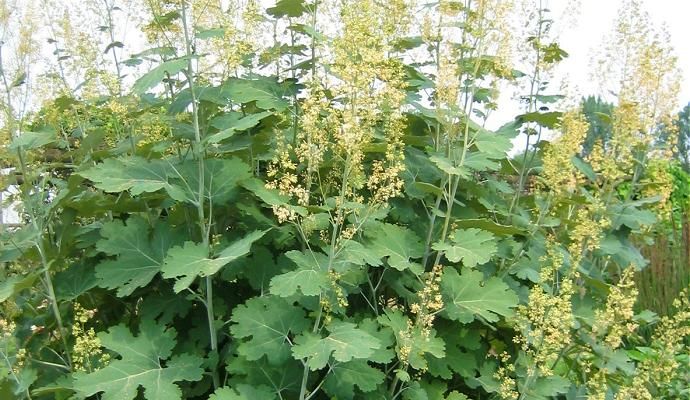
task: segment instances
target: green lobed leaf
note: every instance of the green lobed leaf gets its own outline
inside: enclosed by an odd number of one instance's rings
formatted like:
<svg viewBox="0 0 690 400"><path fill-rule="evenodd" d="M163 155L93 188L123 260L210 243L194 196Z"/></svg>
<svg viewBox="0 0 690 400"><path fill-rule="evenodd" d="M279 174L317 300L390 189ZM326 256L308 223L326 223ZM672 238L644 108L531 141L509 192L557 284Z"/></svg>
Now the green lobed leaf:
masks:
<svg viewBox="0 0 690 400"><path fill-rule="evenodd" d="M311 332L307 332L295 338L295 344L292 349L293 355L296 359L305 359L310 369L317 370L325 367L332 356L335 361L345 362L355 359L365 359L371 356L375 351L381 347L381 342L375 337L360 329L353 323L337 321L330 324L326 328L329 332L328 336L324 338Z"/></svg>
<svg viewBox="0 0 690 400"><path fill-rule="evenodd" d="M328 274L328 256L319 252L301 252L292 250L285 255L297 265L297 269L289 272L278 275L272 278L270 284L270 293L283 297L291 296L299 292L306 296L317 296L321 294L323 290L329 290L331 283Z"/></svg>
<svg viewBox="0 0 690 400"><path fill-rule="evenodd" d="M169 245L168 239L169 231L165 224L159 223L156 228L153 238L149 240L149 225L142 217L134 216L128 219L125 224L118 221L109 222L104 224L100 232L102 239L97 242L96 249L107 254L117 256L115 260L106 260L96 266L96 276L99 282L99 286L111 289L117 289L117 296L122 297L129 295L137 288L146 286L159 271L163 263L164 255Z"/></svg>
<svg viewBox="0 0 690 400"><path fill-rule="evenodd" d="M384 382L385 376L382 371L369 365L366 359L358 359L343 363L334 363L324 383L324 391L334 398L346 400L352 400L355 395L355 386L362 392L367 393L376 390L378 386Z"/></svg>
<svg viewBox="0 0 690 400"><path fill-rule="evenodd" d="M149 399L182 399L182 392L175 382L184 381L199 381L202 377L203 371L201 367L203 359L195 355L183 353L170 357L175 344L176 331L149 320L145 320L141 323L139 336L133 336L125 325L120 325L110 328L107 333L102 333L98 335L103 346L119 354L121 358L110 362L106 367L88 374L76 372L73 389L83 396L91 396L102 392L102 400L129 400L137 397L139 387L143 388L145 397Z"/></svg>
<svg viewBox="0 0 690 400"><path fill-rule="evenodd" d="M459 176L466 179L470 177L470 172L465 168L461 165L457 165L454 161L444 156L438 155L434 155L428 158L432 162L442 171L450 175L455 176Z"/></svg>
<svg viewBox="0 0 690 400"><path fill-rule="evenodd" d="M13 139L9 146L9 150L15 151L21 148L25 150L36 149L57 141L57 135L55 131L49 130L51 131L25 132Z"/></svg>
<svg viewBox="0 0 690 400"><path fill-rule="evenodd" d="M486 263L497 253L497 247L495 237L489 232L474 228L468 229L459 229L454 232L450 239L452 244L439 242L433 245L433 249L439 251L443 251L446 258L450 261L456 263L462 261L463 265L470 267Z"/></svg>
<svg viewBox="0 0 690 400"><path fill-rule="evenodd" d="M204 138L205 143L214 144L231 137L237 132L246 130L258 125L261 120L273 114L270 110L258 113L252 114L239 118L240 115L232 114L225 114L214 119L210 124L221 130Z"/></svg>
<svg viewBox="0 0 690 400"><path fill-rule="evenodd" d="M293 18L298 17L305 13L307 10L304 3L304 0L279 0L274 7L269 8L265 11L270 15L277 17L289 17Z"/></svg>
<svg viewBox="0 0 690 400"><path fill-rule="evenodd" d="M380 224L365 232L370 241L366 248L373 253L371 254L380 259L387 256L387 264L399 271L410 270L416 274L419 274L423 272L421 265L413 262L412 259L422 257L424 253L424 245L420 238L411 230L401 226L390 224Z"/></svg>
<svg viewBox="0 0 690 400"><path fill-rule="evenodd" d="M260 79L232 79L225 83L222 88L223 94L229 98L232 102L243 104L255 102L256 106L262 109L267 110L274 109L281 112L287 108L288 103L283 97L286 93L279 83L269 78L262 78Z"/></svg>
<svg viewBox="0 0 690 400"><path fill-rule="evenodd" d="M238 384L234 388L228 387L222 387L217 389L207 400L272 400L275 398L275 394L266 386L260 385L262 386L255 387L245 384Z"/></svg>
<svg viewBox="0 0 690 400"><path fill-rule="evenodd" d="M186 57L175 59L164 62L145 74L136 81L132 87L132 91L136 94L142 95L148 90L156 86L169 75L175 75L188 67L189 59Z"/></svg>
<svg viewBox="0 0 690 400"><path fill-rule="evenodd" d="M186 289L194 280L198 276L204 277L213 275L219 271L225 265L249 253L253 243L263 237L267 231L255 231L232 244L219 253L217 257L213 258L209 258L209 248L202 244L186 241L183 246L178 246L171 248L168 252L161 270L164 278L176 278L177 280L174 286L174 291L178 293Z"/></svg>
<svg viewBox="0 0 690 400"><path fill-rule="evenodd" d="M289 358L291 353L291 337L301 333L311 325L302 308L291 304L279 297L273 296L251 298L243 304L239 305L233 310L231 320L233 324L229 330L236 339L246 339L238 344L237 348L240 355L244 356L248 361L256 361L265 356L272 365L279 365Z"/></svg>
<svg viewBox="0 0 690 400"><path fill-rule="evenodd" d="M69 301L75 299L97 285L99 280L96 277L94 267L83 263L77 263L64 270L57 273L53 279L55 292L57 299L65 301Z"/></svg>
<svg viewBox="0 0 690 400"><path fill-rule="evenodd" d="M501 279L494 277L485 280L481 271L467 270L461 275L452 267L445 267L443 273L441 288L445 306L445 312L450 319L465 323L471 323L475 318L480 317L489 322L497 322L500 316L509 317L513 315L512 308L517 306L519 300L517 294L508 287Z"/></svg>
<svg viewBox="0 0 690 400"><path fill-rule="evenodd" d="M279 398L288 399L297 398L300 390L300 383L303 376L303 365L291 357L282 362L274 364L269 362L266 357L262 357L258 360L248 360L243 356L234 354L229 356L228 355L226 368L229 374L228 385L232 387L237 387L240 385L248 384L254 387L267 386L271 387L274 393L274 398Z"/></svg>
<svg viewBox="0 0 690 400"><path fill-rule="evenodd" d="M250 166L242 160L238 158L230 158L226 159L208 159L204 160L204 201L211 201L214 206L219 206L224 205L231 200L235 195L239 186L239 182L252 176ZM175 180L179 186L184 187L183 198L195 205L199 202L199 162L191 160L181 165L176 171L177 176Z"/></svg>
<svg viewBox="0 0 690 400"><path fill-rule="evenodd" d="M171 183L169 178L173 175L171 164L165 160L148 160L135 156L130 156L117 159L109 158L101 163L77 174L92 181L96 187L110 193L122 192L128 190L135 196L144 193L155 192L163 188L174 200L183 201L187 198L182 188Z"/></svg>
<svg viewBox="0 0 690 400"><path fill-rule="evenodd" d="M528 123L532 122L536 123L544 128L553 129L559 124L563 114L562 112L555 111L553 112L532 112L520 115L516 117L516 120L522 123Z"/></svg>
<svg viewBox="0 0 690 400"><path fill-rule="evenodd" d="M23 290L31 288L38 277L38 274L31 273L26 275L17 275L7 278L2 282L0 282L0 303L4 302Z"/></svg>

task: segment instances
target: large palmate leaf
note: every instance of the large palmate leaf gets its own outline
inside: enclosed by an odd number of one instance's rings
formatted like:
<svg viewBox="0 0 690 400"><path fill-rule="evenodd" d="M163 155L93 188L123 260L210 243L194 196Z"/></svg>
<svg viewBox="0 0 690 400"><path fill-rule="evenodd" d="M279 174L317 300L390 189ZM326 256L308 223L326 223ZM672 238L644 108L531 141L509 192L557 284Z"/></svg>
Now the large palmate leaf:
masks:
<svg viewBox="0 0 690 400"><path fill-rule="evenodd" d="M488 262L497 251L494 235L489 232L474 228L468 229L459 229L454 232L450 239L452 243L437 243L433 245L433 249L444 252L445 257L450 261L456 263L462 261L465 266L471 267Z"/></svg>
<svg viewBox="0 0 690 400"><path fill-rule="evenodd" d="M518 305L518 295L508 287L501 279L494 277L485 280L481 271L467 270L461 275L452 267L445 267L443 274L441 287L446 313L450 319L465 323L473 321L476 317L480 317L489 322L497 322L500 316L508 317L513 314L512 308Z"/></svg>
<svg viewBox="0 0 690 400"><path fill-rule="evenodd" d="M285 255L297 265L297 269L292 271L275 276L271 281L270 288L271 293L283 297L287 297L299 292L307 296L317 296L330 287L330 280L328 274L328 258L325 254L318 252L309 252L289 251Z"/></svg>
<svg viewBox="0 0 690 400"><path fill-rule="evenodd" d="M269 362L266 357L256 360L249 361L243 356L232 355L228 357L226 368L229 374L228 385L234 388L247 384L256 387L266 386L270 387L275 397L286 399L297 398L300 388L300 382L303 375L303 365L291 357L280 363L275 365Z"/></svg>
<svg viewBox="0 0 690 400"><path fill-rule="evenodd" d="M370 357L376 349L381 348L381 343L377 338L362 330L352 323L338 321L326 326L330 334L324 338L319 335L307 332L295 338L295 344L292 349L295 359L307 359L307 364L312 371L324 368L332 356L336 361L345 362L355 359L364 359Z"/></svg>
<svg viewBox="0 0 690 400"><path fill-rule="evenodd" d="M357 359L343 363L334 363L329 374L324 383L324 389L328 394L334 398L346 400L350 400L354 398L355 390L355 386L361 391L367 393L375 390L379 384L383 383L385 376L381 370L374 368L368 364L367 360L361 359Z"/></svg>
<svg viewBox="0 0 690 400"><path fill-rule="evenodd" d="M162 223L158 224L151 239L148 238L150 230L147 222L141 217L134 216L129 218L125 224L119 221L105 223L100 233L103 238L97 242L96 246L98 250L107 254L117 256L115 260L106 260L96 266L96 276L99 281L99 286L112 289L117 289L117 295L121 297L129 295L137 288L147 285L158 272L163 264L164 255L171 244L171 232L168 226Z"/></svg>
<svg viewBox="0 0 690 400"><path fill-rule="evenodd" d="M245 116L241 113L227 113L213 119L210 124L221 131L208 136L204 139L205 143L214 144L233 136L236 132L246 130L255 126L264 118L274 113L267 111L253 114Z"/></svg>
<svg viewBox="0 0 690 400"><path fill-rule="evenodd" d="M442 155L437 155L430 156L429 160L433 162L440 170L450 175L455 175L460 176L464 178L468 178L471 172L469 171L461 165L457 165L454 161Z"/></svg>
<svg viewBox="0 0 690 400"><path fill-rule="evenodd" d="M252 298L242 305L237 306L233 311L231 320L234 324L230 329L233 336L239 339L248 339L238 344L238 353L250 361L254 361L266 356L270 363L276 365L283 362L290 357L290 337L299 334L310 326L310 322L306 317L303 309L293 305L281 298L273 296Z"/></svg>
<svg viewBox="0 0 690 400"><path fill-rule="evenodd" d="M232 79L222 85L221 91L223 96L227 96L232 102L245 104L246 103L255 102L256 106L265 110L274 109L278 111L282 111L290 104L282 97L288 93L287 89L277 82L269 78L262 78L260 79Z"/></svg>
<svg viewBox="0 0 690 400"><path fill-rule="evenodd" d="M142 193L153 192L163 189L175 200L182 201L186 198L182 188L171 183L169 177L174 176L170 162L163 160L147 160L134 156L116 159L111 158L78 174L92 181L96 187L106 192L115 193L129 190L132 195L138 195Z"/></svg>
<svg viewBox="0 0 690 400"><path fill-rule="evenodd" d="M100 333L98 336L103 346L119 354L122 358L110 362L106 367L89 374L75 374L74 388L80 395L89 396L102 392L102 400L128 400L136 398L139 387L144 388L144 394L147 399L182 399L182 392L175 382L184 381L197 381L202 378L203 370L201 366L204 360L197 356L186 353L171 355L176 342L176 333L174 329L167 329L150 320L144 320L141 324L139 336L134 337L125 325L120 325L110 328L107 333Z"/></svg>
<svg viewBox="0 0 690 400"><path fill-rule="evenodd" d="M279 0L274 7L269 8L266 10L268 14L277 17L291 17L295 18L300 16L307 11L307 9L304 4L305 0Z"/></svg>
<svg viewBox="0 0 690 400"><path fill-rule="evenodd" d="M219 271L225 265L249 253L252 244L256 241L263 237L266 231L256 231L235 242L220 252L217 257L209 258L209 248L203 244L186 241L183 246L177 246L170 249L167 254L162 270L164 278L176 278L178 279L174 286L175 293L178 293L187 288L193 281L198 276L204 277L213 275Z"/></svg>
<svg viewBox="0 0 690 400"><path fill-rule="evenodd" d="M388 327L393 331L396 339L398 352L401 347L406 347L409 351L408 360L410 367L420 370L426 370L428 367L427 359L432 357L439 358L445 357L445 345L442 339L436 336L436 332L433 328L428 334L424 334L420 328L417 327L409 328L414 325L410 319L399 310L386 310L384 315L379 316L378 321L381 325Z"/></svg>
<svg viewBox="0 0 690 400"><path fill-rule="evenodd" d="M134 83L132 90L135 94L143 94L149 89L154 87L166 78L167 76L171 76L177 74L188 66L189 58L185 57L164 62L145 74Z"/></svg>
<svg viewBox="0 0 690 400"><path fill-rule="evenodd" d="M487 131L483 131L475 138L474 143L478 150L484 154L489 158L494 159L500 159L505 158L513 146L511 140L515 135L492 133Z"/></svg>
<svg viewBox="0 0 690 400"><path fill-rule="evenodd" d="M204 201L211 201L213 205L221 205L229 201L233 196L237 190L239 182L243 180L251 177L251 170L248 164L241 160L236 158L228 159L204 159ZM195 161L191 160L182 165L179 169L175 170L178 179L175 180L179 186L184 187L184 196L186 200L196 204L199 200L199 163Z"/></svg>
<svg viewBox="0 0 690 400"><path fill-rule="evenodd" d="M216 390L207 400L271 400L275 398L275 393L271 392L269 388L263 385L256 387L244 384L239 384L232 388L230 387L223 387Z"/></svg>
<svg viewBox="0 0 690 400"><path fill-rule="evenodd" d="M34 273L24 275L16 275L5 279L4 281L0 282L0 302L3 302L15 295L23 290L31 288L38 277L38 274Z"/></svg>
<svg viewBox="0 0 690 400"><path fill-rule="evenodd" d="M412 231L404 227L391 224L381 224L365 233L371 240L367 247L377 258L387 257L388 265L400 271L408 269L415 273L423 273L421 265L411 261L411 259L423 257L424 251L424 245L417 235Z"/></svg>
<svg viewBox="0 0 690 400"><path fill-rule="evenodd" d="M478 367L476 354L474 350L479 349L481 345L479 333L475 330L471 331L466 329L461 329L455 324L448 323L440 324L437 322L438 335L444 340L446 346L445 351L445 357L441 358L429 358L429 373L433 376L445 379L452 379L454 372L466 378L474 377Z"/></svg>
<svg viewBox="0 0 690 400"><path fill-rule="evenodd" d="M31 132L25 132L13 139L9 146L9 149L15 151L21 149L26 150L39 148L46 145L57 141L57 133L53 130L45 130L47 131Z"/></svg>
<svg viewBox="0 0 690 400"><path fill-rule="evenodd" d="M97 285L98 281L95 275L94 267L86 264L77 263L64 270L57 273L54 278L54 281L56 297L60 300L73 300Z"/></svg>

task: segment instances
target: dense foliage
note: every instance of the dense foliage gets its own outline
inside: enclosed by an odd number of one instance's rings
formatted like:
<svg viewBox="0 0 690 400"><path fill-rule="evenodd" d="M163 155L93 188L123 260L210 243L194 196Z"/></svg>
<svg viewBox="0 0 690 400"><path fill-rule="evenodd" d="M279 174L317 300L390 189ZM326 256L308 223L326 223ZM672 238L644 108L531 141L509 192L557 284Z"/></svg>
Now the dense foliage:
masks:
<svg viewBox="0 0 690 400"><path fill-rule="evenodd" d="M128 58L116 27L123 9L111 1L103 2L105 47L92 51L93 40L74 45L78 27L54 29L48 42L55 45L53 71L39 77L51 89L37 109L21 109L33 92L31 31L17 30L15 60L3 63L3 164L12 168L2 179L20 208L21 225L1 231L0 397L24 399L406 399L675 399L689 396L690 297L677 284L664 293L671 303L660 315L635 305L638 292L647 290L645 246L688 239L673 232L687 219L688 181L683 141L674 118L678 80L672 51L651 31L636 1L627 2L602 66L607 83L616 82L614 103L589 98L582 107L567 107L548 85L554 67L568 57L553 38L550 12L536 4L493 0L422 2L406 1L281 0L265 9L257 2L153 0L140 3L144 36L150 47ZM512 83L523 93L524 112L494 132L485 125L498 103L498 89ZM6 37L13 27L5 1L0 14ZM687 276L687 257L684 263L662 271ZM525 139L524 152L510 152L515 138Z"/></svg>

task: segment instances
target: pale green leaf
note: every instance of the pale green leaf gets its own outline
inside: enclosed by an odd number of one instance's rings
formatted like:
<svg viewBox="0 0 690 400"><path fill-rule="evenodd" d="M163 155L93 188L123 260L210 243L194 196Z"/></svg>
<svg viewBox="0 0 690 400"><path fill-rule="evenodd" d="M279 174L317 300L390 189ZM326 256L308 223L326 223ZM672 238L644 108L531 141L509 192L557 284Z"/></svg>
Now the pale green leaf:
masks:
<svg viewBox="0 0 690 400"><path fill-rule="evenodd" d="M270 110L258 113L252 114L239 118L241 114L226 114L216 118L212 121L212 125L221 130L218 132L210 135L203 140L210 144L214 144L233 136L237 132L246 130L258 125L261 120L273 114Z"/></svg>
<svg viewBox="0 0 690 400"><path fill-rule="evenodd" d="M177 246L170 249L167 254L162 270L164 278L177 278L174 288L175 292L178 293L187 288L194 280L198 276L204 277L213 275L219 271L222 267L235 260L249 253L253 243L263 237L267 231L256 231L235 242L220 252L217 257L209 258L209 250L207 246L190 242L185 242L183 246Z"/></svg>
<svg viewBox="0 0 690 400"><path fill-rule="evenodd" d="M250 361L255 361L265 356L272 365L280 364L290 357L290 348L291 338L301 333L311 325L310 321L305 316L304 310L300 307L292 305L282 298L270 296L252 298L244 304L238 306L233 310L231 320L233 324L229 330L236 339L246 339L238 344L237 348L239 353Z"/></svg>
<svg viewBox="0 0 690 400"><path fill-rule="evenodd" d="M31 273L26 275L17 275L7 278L2 282L0 282L0 304L23 290L33 287L33 283L38 277L38 275L34 273Z"/></svg>
<svg viewBox="0 0 690 400"><path fill-rule="evenodd" d="M271 400L275 399L275 393L272 393L268 387L264 386L253 387L252 385L240 384L233 387L226 387L218 388L207 400Z"/></svg>
<svg viewBox="0 0 690 400"><path fill-rule="evenodd" d="M132 90L135 94L143 94L148 90L156 86L168 76L175 75L187 67L189 62L188 58L185 57L164 62L139 78L133 85Z"/></svg>
<svg viewBox="0 0 690 400"><path fill-rule="evenodd" d="M366 236L370 238L370 243L366 246L378 258L388 257L387 261L390 266L400 271L408 269L416 274L423 273L421 265L412 261L412 259L423 257L424 251L424 245L420 238L412 231L407 228L401 226L390 224L379 224L365 233Z"/></svg>
<svg viewBox="0 0 690 400"><path fill-rule="evenodd" d="M282 111L288 106L288 102L283 98L284 93L279 83L266 78L249 80L247 79L232 79L223 85L222 92L230 98L233 102L243 104L255 102L256 106L265 110L274 109L278 111Z"/></svg>
<svg viewBox="0 0 690 400"><path fill-rule="evenodd" d="M107 254L117 256L117 259L104 261L96 266L96 276L99 281L99 286L112 289L117 289L117 295L121 297L131 294L136 288L146 286L159 271L163 263L163 258L168 246L166 237L169 233L166 226L162 224L158 225L152 240L149 239L149 225L142 217L130 217L124 226L120 221L109 222L103 225L100 233L103 238L97 242L96 249Z"/></svg>
<svg viewBox="0 0 690 400"><path fill-rule="evenodd" d="M306 296L316 296L321 295L322 291L330 288L330 280L328 276L328 256L319 252L308 252L290 251L286 253L287 257L297 265L297 269L273 277L270 284L270 289L271 293L282 297L287 297L299 292Z"/></svg>
<svg viewBox="0 0 690 400"><path fill-rule="evenodd" d="M184 381L197 381L202 378L203 370L201 366L204 360L197 356L185 353L179 354L170 358L175 342L176 332L149 320L144 320L141 325L139 335L135 337L124 324L110 328L107 333L102 333L98 335L103 346L119 354L121 359L111 361L106 367L89 374L75 373L74 390L83 396L92 396L102 391L102 400L130 400L136 398L139 387L144 388L144 396L148 399L160 399L173 400L182 398L182 392L175 382Z"/></svg>
<svg viewBox="0 0 690 400"><path fill-rule="evenodd" d="M367 360L362 359L358 359L343 363L334 363L329 374L324 383L324 390L331 396L338 399L347 400L353 399L355 394L355 386L362 392L367 393L376 390L378 386L384 382L385 376L381 370L374 368L368 364Z"/></svg>
<svg viewBox="0 0 690 400"><path fill-rule="evenodd" d="M508 287L501 279L494 277L485 280L481 271L467 270L461 275L451 266L444 269L441 285L441 290L443 295L446 313L450 319L465 323L473 321L476 317L480 317L489 322L497 322L500 316L508 317L513 315L512 308L517 306L519 300L517 294Z"/></svg>
<svg viewBox="0 0 690 400"><path fill-rule="evenodd" d="M308 332L296 338L292 351L295 359L307 359L307 365L313 370L324 368L332 356L336 361L345 362L358 358L362 359L370 357L381 345L379 340L365 331L358 328L352 323L336 321L327 326L329 333L328 337L323 338L313 333Z"/></svg>
<svg viewBox="0 0 690 400"><path fill-rule="evenodd" d="M497 247L495 237L489 232L474 228L468 229L460 229L456 230L450 239L452 243L437 243L433 245L433 249L439 251L443 251L446 258L453 263L457 263L462 261L464 266L473 267L487 262L497 253Z"/></svg>
<svg viewBox="0 0 690 400"><path fill-rule="evenodd" d="M9 146L9 150L15 151L21 148L25 150L36 149L57 141L57 136L55 131L41 131L37 132L25 132L13 139Z"/></svg>
<svg viewBox="0 0 690 400"><path fill-rule="evenodd" d="M267 9L266 12L270 15L277 17L285 17L285 16L294 18L302 15L307 10L304 4L305 0L278 0L275 6Z"/></svg>
<svg viewBox="0 0 690 400"><path fill-rule="evenodd" d="M170 162L163 160L147 160L134 156L116 159L108 158L104 162L79 173L82 176L92 181L96 187L110 193L115 193L129 190L135 196L142 193L155 192L164 188L172 198L179 201L184 201L186 197L182 189L170 182L169 178L172 173Z"/></svg>
<svg viewBox="0 0 690 400"><path fill-rule="evenodd" d="M429 158L430 162L431 161L442 171L450 175L459 176L465 178L469 178L469 171L461 165L456 165L453 161L446 157L438 155L434 155Z"/></svg>

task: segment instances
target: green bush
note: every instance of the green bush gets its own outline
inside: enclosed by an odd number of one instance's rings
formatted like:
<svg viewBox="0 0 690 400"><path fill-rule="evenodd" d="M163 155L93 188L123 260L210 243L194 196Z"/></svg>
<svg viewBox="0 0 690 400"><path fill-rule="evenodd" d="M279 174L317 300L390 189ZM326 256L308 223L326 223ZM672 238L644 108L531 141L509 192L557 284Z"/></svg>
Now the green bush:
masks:
<svg viewBox="0 0 690 400"><path fill-rule="evenodd" d="M149 3L143 30L152 47L123 61L123 42L110 41L104 54L114 56L115 75L92 69L89 93L82 86L50 97L37 112L20 113L12 96L29 88L22 82L6 83L4 156L16 170L4 183L16 189L23 219L20 227L3 231L0 336L0 392L3 398L58 399L469 399L654 399L687 397L690 300L685 290L663 317L636 307L636 275L648 263L635 245L668 234L674 181L668 166L670 139L661 142L658 128L670 115L658 104L652 121L642 97L663 92L664 86L645 86L650 50L659 44L629 31L636 70L611 112L605 145L591 135L586 117L578 110L555 111L562 96L545 95L550 70L567 56L549 34L553 22L545 9L534 8L525 35L511 38L523 45L526 72L517 71L506 54L512 10L503 1L453 2L425 5L402 1L317 2L282 0L264 11L253 1L233 17L230 11L172 0ZM506 82L526 85L525 112L498 130L486 129L486 118L498 105L498 87ZM250 36L270 27L286 30L263 49ZM154 66L130 83L124 72L148 62ZM525 152L511 157L512 139L527 137ZM58 63L91 60L86 52L64 58L57 49ZM673 68L659 70L660 82L672 80ZM559 133L550 143L539 139L547 130ZM112 17L102 31L115 32ZM118 10L106 1L108 16Z"/></svg>

